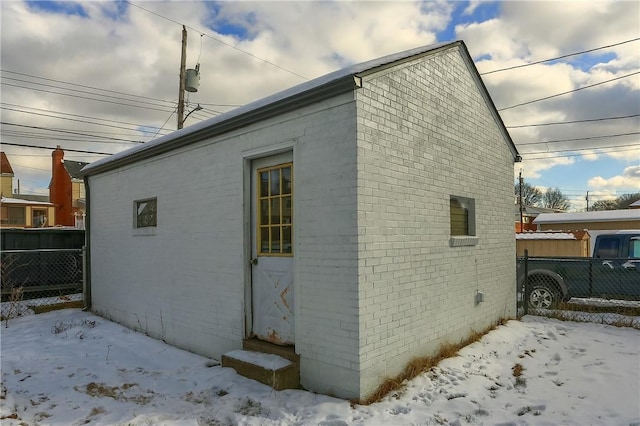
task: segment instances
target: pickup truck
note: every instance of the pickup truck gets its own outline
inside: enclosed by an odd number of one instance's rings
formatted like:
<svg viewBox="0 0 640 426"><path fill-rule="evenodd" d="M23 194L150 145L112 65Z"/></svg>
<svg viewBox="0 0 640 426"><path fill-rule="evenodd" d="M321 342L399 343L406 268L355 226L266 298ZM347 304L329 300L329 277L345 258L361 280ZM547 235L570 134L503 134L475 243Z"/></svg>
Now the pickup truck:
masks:
<svg viewBox="0 0 640 426"><path fill-rule="evenodd" d="M599 233L596 238L591 257L562 257L558 258L538 257L527 257L527 278L524 298L532 309L554 309L561 302L574 298L599 298L621 300L640 300L640 230ZM523 264L519 262L519 276L524 280Z"/></svg>

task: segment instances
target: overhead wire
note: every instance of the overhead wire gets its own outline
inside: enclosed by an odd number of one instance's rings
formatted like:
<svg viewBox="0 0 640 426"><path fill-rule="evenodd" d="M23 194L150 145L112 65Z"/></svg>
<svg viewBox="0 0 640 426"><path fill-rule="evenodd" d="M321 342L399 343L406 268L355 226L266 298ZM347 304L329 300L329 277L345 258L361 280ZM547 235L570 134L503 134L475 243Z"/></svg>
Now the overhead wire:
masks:
<svg viewBox="0 0 640 426"><path fill-rule="evenodd" d="M520 143L516 144L518 147L528 145L547 144L551 143L570 142L584 140L590 140L610 138L616 137L636 135L640 134L640 132L628 132L630 133L625 133L606 135L577 138L562 139L546 141L534 142L530 142Z"/></svg>
<svg viewBox="0 0 640 426"><path fill-rule="evenodd" d="M183 25L188 28L224 45L247 55L251 56L253 58L268 64L288 73L296 76L305 80L310 80L304 76L293 71L289 70L266 59L260 57L249 52L232 45L222 40L207 34L206 33L188 25L184 24L153 11L146 9L127 0L123 0L123 2L130 5L149 13L179 25Z"/></svg>
<svg viewBox="0 0 640 426"><path fill-rule="evenodd" d="M590 122L597 122L602 121L624 119L631 118L640 116L640 114L633 114L631 115L621 116L590 119L577 120L561 122L555 122L532 124L520 125L504 126L507 128L516 128L535 127L555 125L560 125L581 123Z"/></svg>
<svg viewBox="0 0 640 426"><path fill-rule="evenodd" d="M521 103L507 107L499 108L498 111L502 111L530 104L541 101L546 100L557 97L572 93L604 84L614 81L640 74L640 71L617 77L593 84L581 87L568 91L537 99Z"/></svg>
<svg viewBox="0 0 640 426"><path fill-rule="evenodd" d="M494 73L516 69L530 66L542 63L549 62L573 56L580 55L591 52L604 49L609 48L628 43L633 42L640 40L640 38L634 38L621 42L587 50L585 50L568 54L553 58L547 59L525 64L518 65L490 71L486 72L480 73L480 75L486 75Z"/></svg>

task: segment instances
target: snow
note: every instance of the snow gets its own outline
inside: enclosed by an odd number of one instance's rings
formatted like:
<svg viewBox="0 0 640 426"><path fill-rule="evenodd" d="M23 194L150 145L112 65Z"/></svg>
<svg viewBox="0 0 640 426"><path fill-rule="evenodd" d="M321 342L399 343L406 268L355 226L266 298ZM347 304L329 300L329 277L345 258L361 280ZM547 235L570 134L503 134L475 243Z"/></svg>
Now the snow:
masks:
<svg viewBox="0 0 640 426"><path fill-rule="evenodd" d="M140 144L127 150L120 152L94 162L83 168L81 174L89 174L96 168L149 149L155 146L170 143L175 140L210 127L219 125L224 122L258 110L286 99L304 96L305 93L322 86L346 77L350 75L356 75L365 71L433 50L453 43L445 42L433 44L396 53L341 69L281 91L238 108L156 139L144 144Z"/></svg>
<svg viewBox="0 0 640 426"><path fill-rule="evenodd" d="M545 240L553 239L558 240L576 240L576 236L572 233L558 232L531 232L529 233L516 233L516 240L538 240L540 239Z"/></svg>
<svg viewBox="0 0 640 426"><path fill-rule="evenodd" d="M570 322L531 316L507 322L431 370L406 383L404 390L369 406L352 406L346 401L301 390L278 391L238 375L233 369L220 367L207 358L183 351L76 308L12 319L0 332L2 381L0 416L3 425L124 425L140 426L155 425L393 425L418 424L429 425L504 424L627 425L640 423L640 330L599 324Z"/></svg>
<svg viewBox="0 0 640 426"><path fill-rule="evenodd" d="M624 209L622 210L594 211L586 212L552 213L541 213L534 219L533 223L536 224L561 223L576 222L592 222L609 221L632 220L640 220L640 209Z"/></svg>
<svg viewBox="0 0 640 426"><path fill-rule="evenodd" d="M291 362L279 356L270 354L244 350L235 350L224 354L237 360L260 366L268 370L272 370L276 371L289 366L293 364Z"/></svg>
<svg viewBox="0 0 640 426"><path fill-rule="evenodd" d="M48 202L44 202L32 201L22 199L5 197L1 197L0 202L0 203L5 204L17 204L24 205L22 204L35 205L50 206L54 206L54 204Z"/></svg>

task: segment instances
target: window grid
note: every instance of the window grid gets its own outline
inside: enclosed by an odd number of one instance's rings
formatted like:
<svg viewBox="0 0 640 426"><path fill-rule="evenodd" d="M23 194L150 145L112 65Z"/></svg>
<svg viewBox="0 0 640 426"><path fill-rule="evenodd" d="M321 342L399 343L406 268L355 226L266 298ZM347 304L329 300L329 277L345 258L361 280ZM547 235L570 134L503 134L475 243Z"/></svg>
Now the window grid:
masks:
<svg viewBox="0 0 640 426"><path fill-rule="evenodd" d="M292 163L286 163L275 166L259 169L257 173L257 234L258 254L262 256L293 256L292 234L293 222L292 199L293 195L292 172Z"/></svg>

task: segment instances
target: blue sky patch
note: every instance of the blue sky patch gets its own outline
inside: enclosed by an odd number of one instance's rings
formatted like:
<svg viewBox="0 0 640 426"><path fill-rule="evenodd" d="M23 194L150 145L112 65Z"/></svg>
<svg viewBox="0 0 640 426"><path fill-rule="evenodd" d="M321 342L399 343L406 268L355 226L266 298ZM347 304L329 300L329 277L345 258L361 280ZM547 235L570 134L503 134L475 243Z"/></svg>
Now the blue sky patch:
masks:
<svg viewBox="0 0 640 426"><path fill-rule="evenodd" d="M69 15L74 15L86 18L89 17L82 5L79 3L67 1L38 1L28 0L24 2L31 10L43 12L55 13Z"/></svg>
<svg viewBox="0 0 640 426"><path fill-rule="evenodd" d="M221 17L220 12L223 6L217 2L206 3L210 12L209 16L204 20L204 24L210 29L222 35L230 35L243 40L252 40L251 26L256 22L256 17L254 13L249 13L243 16L236 15L228 17Z"/></svg>
<svg viewBox="0 0 640 426"><path fill-rule="evenodd" d="M492 1L482 2L476 6L475 10L470 14L465 14L465 10L469 7L470 3L469 1L460 1L458 2L454 2L454 9L452 13L451 19L446 29L437 33L437 37L438 41L451 41L456 39L455 26L461 24L466 24L476 22L481 22L499 17L501 10L500 2L496 1Z"/></svg>

